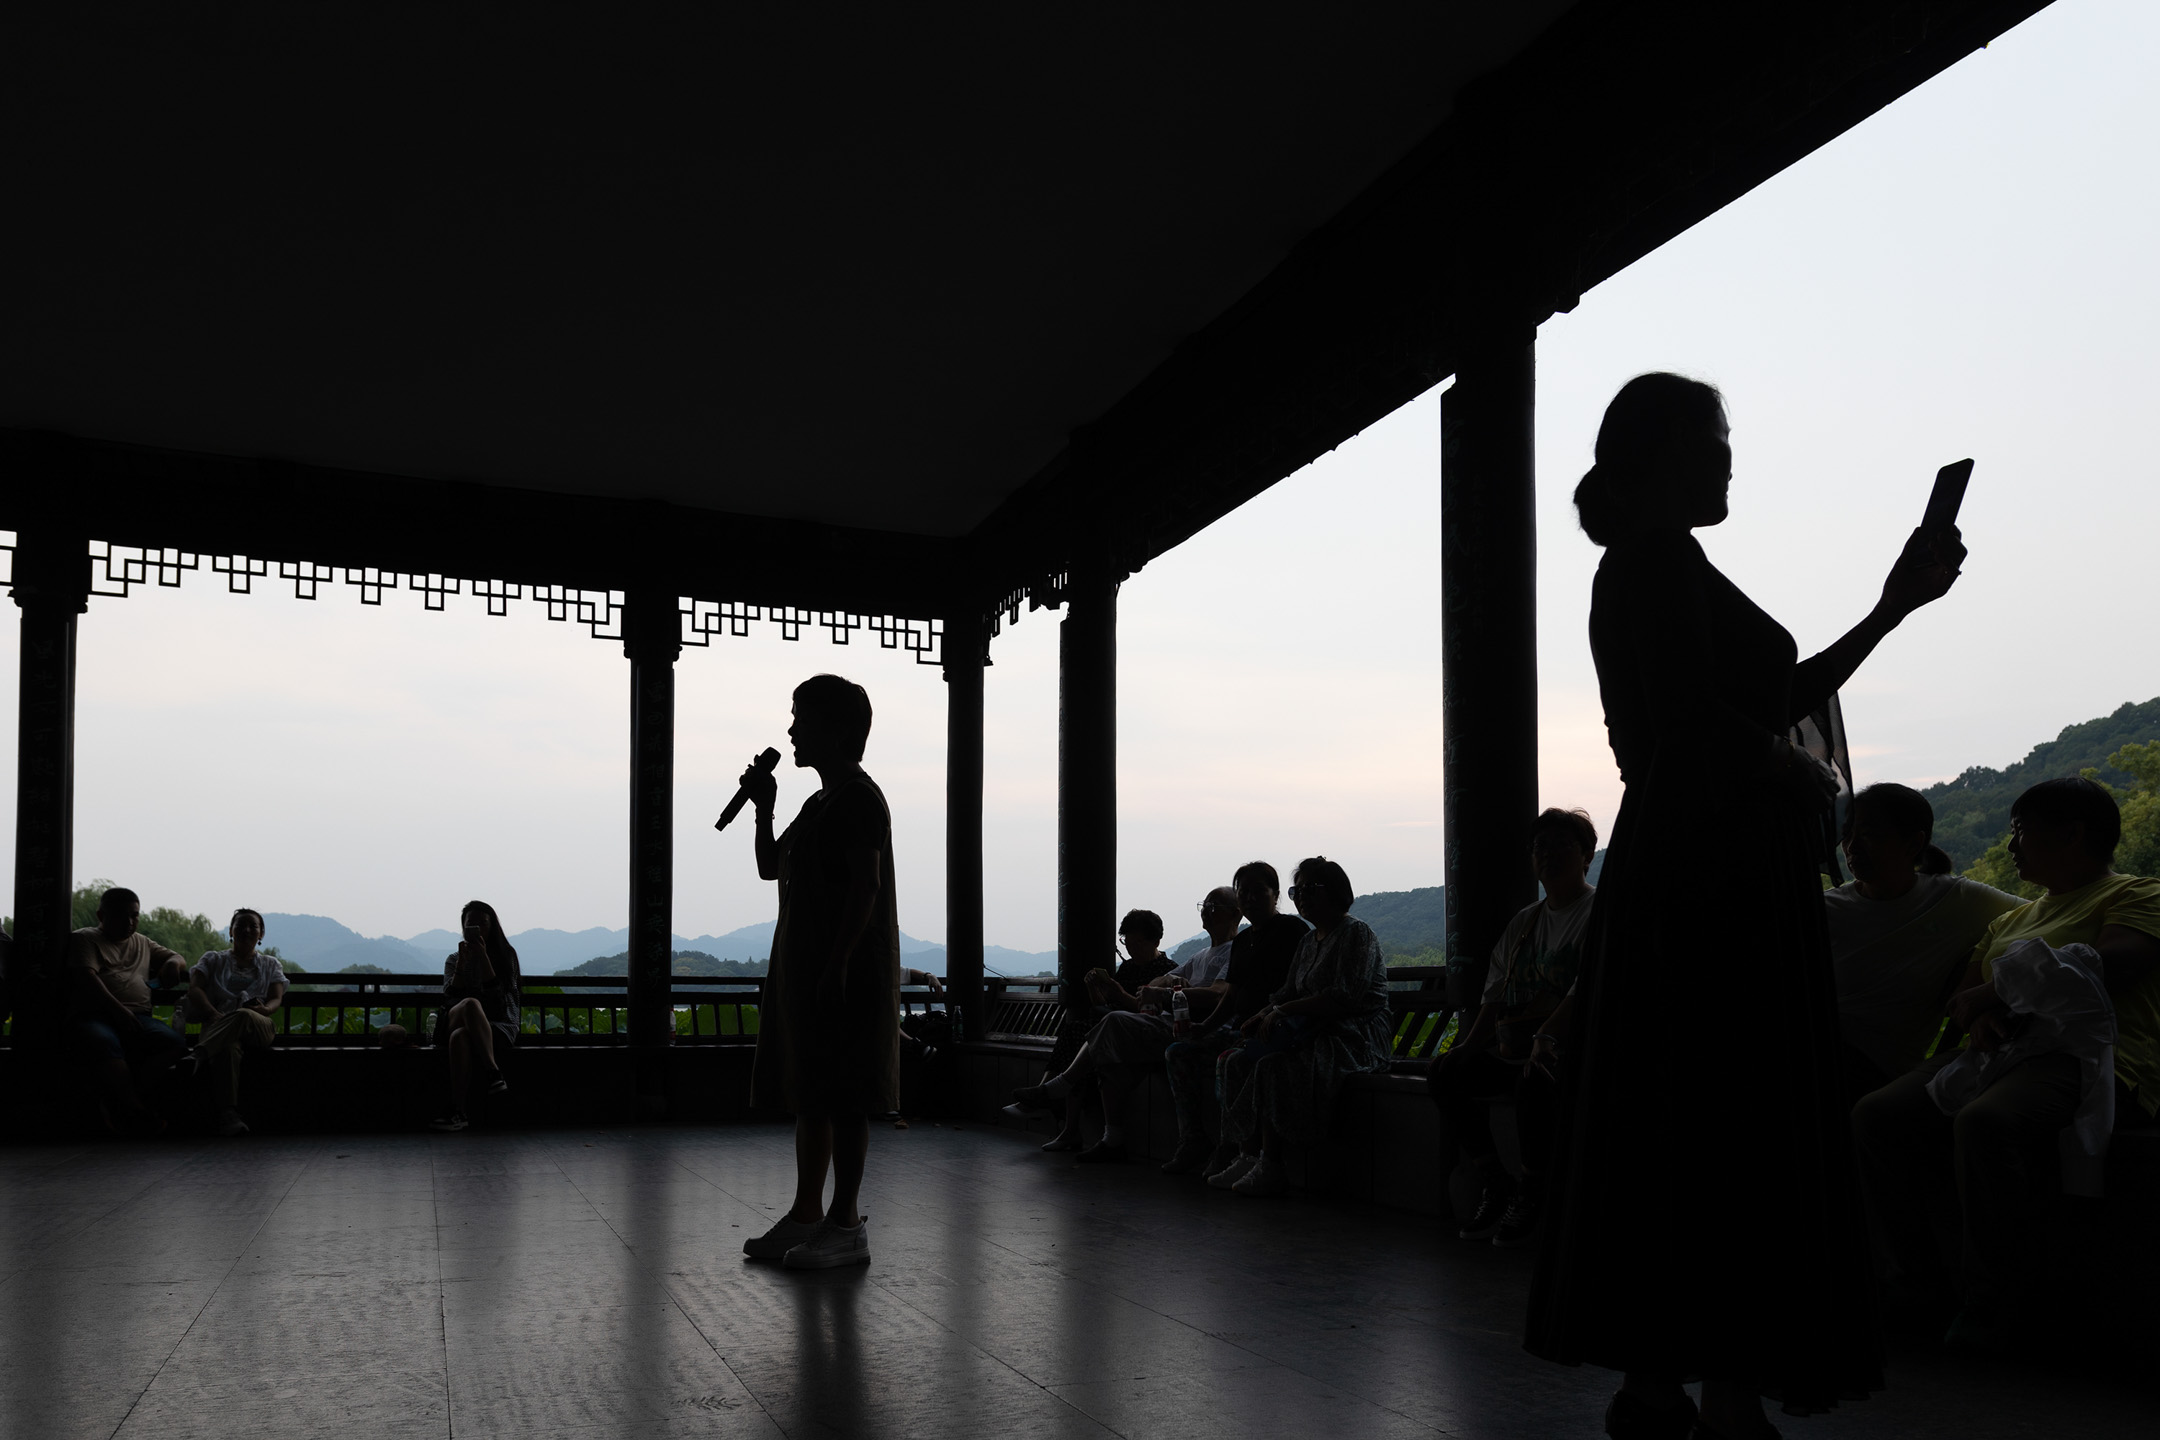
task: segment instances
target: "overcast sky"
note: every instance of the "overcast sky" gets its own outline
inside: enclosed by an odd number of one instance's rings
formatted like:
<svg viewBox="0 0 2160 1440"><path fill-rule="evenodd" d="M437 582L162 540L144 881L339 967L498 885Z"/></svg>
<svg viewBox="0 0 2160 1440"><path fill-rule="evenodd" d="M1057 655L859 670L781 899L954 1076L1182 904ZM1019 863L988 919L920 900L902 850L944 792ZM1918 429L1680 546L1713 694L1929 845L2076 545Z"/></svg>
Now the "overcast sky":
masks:
<svg viewBox="0 0 2160 1440"><path fill-rule="evenodd" d="M2160 693L2149 574L2160 496L2149 426L2159 366L2160 122L2160 8L2142 0L2061 0L2039 16L1606 284L1542 329L1539 357L1541 784L1546 802L1584 805L1606 829L1620 798L1583 631L1596 552L1576 530L1568 500L1612 391L1641 370L1674 368L1727 391L1736 457L1732 520L1703 537L1713 559L1813 650L1862 616L1944 461L1977 457L1964 523L1972 558L1954 595L1892 636L1845 693L1860 778L1925 782L2013 760L2066 725ZM225 915L236 905L332 916L370 935L452 926L463 899L491 899L511 929L625 924L627 667L619 648L521 605L497 620L468 598L435 615L402 591L367 609L349 588L309 604L273 583L246 597L201 574L179 589L93 602L81 625L75 872L135 885L147 901ZM1438 587L1438 394L1412 404L1129 580L1120 608L1120 905L1156 908L1184 935L1200 895L1244 859L1333 855L1365 892L1441 881ZM943 685L936 670L859 643L788 642L761 632L686 654L679 668L676 930L694 936L771 918L772 890L754 879L747 825L716 837L709 825L750 753L783 740L791 685L822 668L866 683L878 709L867 764L893 801L902 928L943 938ZM1032 951L1055 944L1056 615L1037 611L996 641L988 682L987 937ZM17 629L0 625L0 723L12 754ZM792 812L813 786L786 772L781 803Z"/></svg>

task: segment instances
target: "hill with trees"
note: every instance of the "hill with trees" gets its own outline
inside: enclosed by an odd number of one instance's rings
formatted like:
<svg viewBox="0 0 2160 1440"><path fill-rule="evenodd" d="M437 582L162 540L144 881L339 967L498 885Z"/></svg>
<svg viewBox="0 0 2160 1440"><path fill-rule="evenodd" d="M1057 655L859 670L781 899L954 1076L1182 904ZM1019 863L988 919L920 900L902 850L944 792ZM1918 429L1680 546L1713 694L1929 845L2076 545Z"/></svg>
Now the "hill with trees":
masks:
<svg viewBox="0 0 2160 1440"><path fill-rule="evenodd" d="M2160 739L2160 697L2143 703L2126 703L2110 715L2064 728L2055 739L2035 746L2024 759L2002 769L1974 765L1954 779L1922 789L1935 811L1935 841L1961 871L1975 866L2008 831L2010 806L2021 792L2038 781L2095 771L2095 778L2117 790L2119 800L2138 790L2139 777L2119 767L2112 758L2125 747L2145 745Z"/></svg>

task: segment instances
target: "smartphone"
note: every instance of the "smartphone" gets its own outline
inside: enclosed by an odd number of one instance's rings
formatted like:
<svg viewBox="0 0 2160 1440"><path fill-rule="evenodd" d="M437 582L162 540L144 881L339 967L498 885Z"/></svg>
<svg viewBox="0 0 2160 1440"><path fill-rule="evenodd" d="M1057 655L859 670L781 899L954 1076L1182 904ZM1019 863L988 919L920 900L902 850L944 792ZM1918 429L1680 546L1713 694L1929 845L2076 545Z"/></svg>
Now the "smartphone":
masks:
<svg viewBox="0 0 2160 1440"><path fill-rule="evenodd" d="M1954 527L1975 463L1969 458L1946 465L1939 470L1920 528L1929 533Z"/></svg>

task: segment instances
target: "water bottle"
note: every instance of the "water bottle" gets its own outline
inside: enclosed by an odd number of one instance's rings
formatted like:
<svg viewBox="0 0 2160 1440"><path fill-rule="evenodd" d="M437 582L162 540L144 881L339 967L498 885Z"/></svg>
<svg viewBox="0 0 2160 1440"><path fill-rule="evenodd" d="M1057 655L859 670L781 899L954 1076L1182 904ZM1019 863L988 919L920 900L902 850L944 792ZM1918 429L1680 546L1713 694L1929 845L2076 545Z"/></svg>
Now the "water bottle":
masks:
<svg viewBox="0 0 2160 1440"><path fill-rule="evenodd" d="M1186 994L1182 988L1173 992L1171 1007L1174 1037L1181 1039L1187 1037L1191 1030L1190 1007Z"/></svg>

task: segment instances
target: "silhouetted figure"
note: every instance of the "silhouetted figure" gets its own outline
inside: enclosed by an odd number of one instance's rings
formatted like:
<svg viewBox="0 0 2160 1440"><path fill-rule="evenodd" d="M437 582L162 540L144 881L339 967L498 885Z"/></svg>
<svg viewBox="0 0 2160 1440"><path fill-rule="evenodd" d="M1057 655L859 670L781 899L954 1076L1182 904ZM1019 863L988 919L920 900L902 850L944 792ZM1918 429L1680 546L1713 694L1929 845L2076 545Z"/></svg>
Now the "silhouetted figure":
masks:
<svg viewBox="0 0 2160 1440"><path fill-rule="evenodd" d="M882 792L860 765L872 722L871 702L862 687L833 675L817 675L795 688L790 733L796 766L816 769L822 783L784 833L773 836L776 778L752 765L741 778L756 804L756 855L760 877L779 882L779 903L750 1090L752 1105L794 1114L798 1188L792 1208L767 1233L744 1242L750 1258L783 1260L790 1268L831 1268L870 1261L867 1226L857 1207L867 1154L869 1116L898 1110L900 1065L900 957L890 812ZM823 1196L828 1167L835 1183L829 1207Z"/></svg>
<svg viewBox="0 0 2160 1440"><path fill-rule="evenodd" d="M1289 1189L1283 1154L1285 1143L1310 1144L1325 1134L1341 1084L1348 1075L1387 1068L1392 1053L1393 1027L1383 952L1371 927L1348 915L1355 893L1342 865L1319 855L1303 861L1294 872L1290 898L1313 928L1300 941L1284 984L1242 1026L1246 1042L1218 1059L1218 1088L1222 1097L1224 1139L1240 1152L1224 1168L1208 1176L1208 1185L1254 1196L1277 1195Z"/></svg>
<svg viewBox="0 0 2160 1440"><path fill-rule="evenodd" d="M1078 1152L1075 1159L1088 1163L1125 1159L1119 1103L1105 1096L1095 1063L1102 1055L1089 1055L1107 1018L1144 1009L1143 994L1151 984L1172 972L1174 963L1159 949L1165 926L1158 914L1134 908L1120 921L1118 933L1127 954L1115 971L1102 967L1091 968L1082 979L1091 1001L1084 1013L1061 1025L1061 1044L1053 1053L1042 1084L1019 1089L1003 1111L1014 1118L1029 1118L1061 1109L1060 1131L1040 1148L1046 1152ZM1096 1146L1081 1150L1082 1116L1088 1109L1100 1112L1104 1129Z"/></svg>
<svg viewBox="0 0 2160 1440"><path fill-rule="evenodd" d="M457 951L446 959L444 994L446 1002L443 1042L447 1048L452 1110L431 1124L445 1133L463 1130L469 1125L471 1095L475 1086L489 1096L507 1091L508 1085L498 1062L497 1049L514 1046L521 1023L521 977L518 958L490 904L472 900L461 911L462 938Z"/></svg>
<svg viewBox="0 0 2160 1440"><path fill-rule="evenodd" d="M2075 777L2041 782L2013 805L2009 847L2022 879L2046 888L2044 898L2001 914L1987 927L1950 1006L1951 1024L1971 1034L1965 1051L1945 1050L1861 1100L1852 1117L1864 1180L1913 1303L1953 1297L1962 1302L1945 1341L1985 1351L2008 1349L2044 1250L2038 1233L2049 1189L2096 1196L2108 1138L2113 1129L2152 1124L2160 1105L2160 879L2116 874L2111 863L2121 835L2117 804L2103 786ZM1960 1259L1955 1276L1944 1274L1935 1239L1954 1180ZM2067 1126L2075 1143L2065 1154L2057 1138Z"/></svg>
<svg viewBox="0 0 2160 1440"><path fill-rule="evenodd" d="M1926 870L1934 816L1926 797L1908 787L1884 782L1859 791L1848 806L1841 842L1853 880L1824 894L1840 1015L1840 1071L1848 1105L1920 1064L1939 1033L1952 988L1989 925L1999 915L2026 902L1974 880Z"/></svg>
<svg viewBox="0 0 2160 1440"><path fill-rule="evenodd" d="M1310 927L1298 916L1279 913L1280 891L1278 873L1265 861L1251 861L1235 870L1231 887L1246 925L1232 939L1230 953L1220 978L1203 988L1212 1004L1204 1024L1196 1024L1190 1038L1173 1041L1164 1055L1178 1127L1179 1147L1162 1168L1165 1173L1211 1175L1222 1170L1241 1153L1235 1141L1225 1138L1210 1149L1205 1139L1210 1114L1220 1109L1215 1080L1218 1056L1243 1041L1242 1023L1266 1004L1268 997L1284 983L1299 944Z"/></svg>
<svg viewBox="0 0 2160 1440"><path fill-rule="evenodd" d="M1137 993L1125 991L1121 979L1096 970L1089 978L1103 977L1091 990L1110 1010L1092 1029L1071 1064L1039 1085L1019 1090L1005 1112L1021 1119L1049 1103L1066 1102L1068 1130L1078 1132L1076 1092L1091 1083L1097 1088L1105 1122L1099 1143L1075 1155L1078 1163L1122 1162L1129 1159L1123 1122L1124 1108L1131 1095L1150 1073L1160 1072L1164 1052L1176 1036L1171 1012L1178 994L1187 994L1188 1025L1204 1024L1220 997L1209 989L1226 970L1240 916L1233 890L1221 886L1201 902L1200 913L1211 943L1175 967L1149 974L1170 961L1156 947L1162 923L1152 912L1134 911L1126 917L1123 932L1135 957L1127 962L1138 985ZM1138 916L1150 927L1155 940L1135 943ZM1151 952L1143 960L1139 944L1146 944Z"/></svg>
<svg viewBox="0 0 2160 1440"><path fill-rule="evenodd" d="M201 1072L217 1110L213 1126L222 1137L246 1135L249 1128L237 1110L243 1050L267 1051L275 1040L275 1025L270 1017L281 1007L288 984L279 959L258 950L267 930L261 913L246 907L234 911L228 925L231 947L204 953L189 971L190 989L175 1014L176 1028L193 1021L203 1026L198 1044Z"/></svg>
<svg viewBox="0 0 2160 1440"><path fill-rule="evenodd" d="M1721 395L1704 383L1656 373L1629 381L1609 406L1576 501L1585 533L1606 550L1595 579L1589 633L1612 745L1627 787L1601 877L1575 1007L1575 1040L1563 1070L1564 1121L1526 1344L1541 1357L1626 1371L1605 1423L1614 1436L1685 1435L1696 1422L1681 1380L1703 1377L1700 1435L1734 1440L1772 1433L1757 1397L1775 1394L1790 1413L1812 1413L1880 1386L1880 1360L1850 1143L1838 1083L1836 1005L1820 887L1822 819L1837 785L1833 773L1788 740L1789 727L1827 699L1904 615L1947 592L1964 551L1953 532L1909 539L1871 615L1822 654L1800 663L1792 637L1712 566L1689 531L1725 519L1732 458ZM1720 868L1715 884L1681 885L1673 866L1720 847L1742 847L1746 862Z"/></svg>
<svg viewBox="0 0 2160 1440"><path fill-rule="evenodd" d="M1457 1233L1464 1240L1488 1240L1504 1248L1525 1243L1535 1231L1542 1210L1553 1139L1553 1076L1542 1061L1533 1064L1533 1045L1575 984L1596 889L1587 883L1587 871L1596 850L1597 832L1584 811L1544 810L1533 823L1529 860L1545 895L1512 919L1495 946L1479 1011L1455 1043L1431 1064L1427 1088L1453 1139L1481 1173L1479 1207ZM1501 1095L1513 1101L1524 1174L1519 1183L1506 1171L1492 1133L1486 1101Z"/></svg>
<svg viewBox="0 0 2160 1440"><path fill-rule="evenodd" d="M93 1069L94 1081L112 1121L132 1130L157 1131L164 1125L142 1098L146 1088L165 1077L186 1046L182 1035L152 1014L151 983L178 984L186 970L183 957L139 933L140 901L134 891L116 886L105 891L99 900L97 925L73 931L68 938L64 973L71 988L71 1030Z"/></svg>

